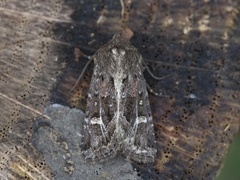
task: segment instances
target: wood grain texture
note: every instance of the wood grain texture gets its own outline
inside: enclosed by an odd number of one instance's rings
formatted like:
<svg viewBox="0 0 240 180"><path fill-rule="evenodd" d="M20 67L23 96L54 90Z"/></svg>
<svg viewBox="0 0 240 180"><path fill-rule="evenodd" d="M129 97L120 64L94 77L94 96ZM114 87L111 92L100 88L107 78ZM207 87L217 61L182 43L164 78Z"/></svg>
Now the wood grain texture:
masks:
<svg viewBox="0 0 240 180"><path fill-rule="evenodd" d="M82 80L73 92L69 92L77 79L87 60L82 57L75 58L73 49L78 48L83 52L91 55L112 37L116 33L127 27L134 33L131 43L138 49L154 74L161 77L169 76L160 81L156 81L146 71L145 76L149 85L156 91L161 92L168 97L150 97L150 102L152 109L158 146L158 156L154 164L148 166L132 163L138 170L140 176L144 179L214 179L220 167L234 134L238 131L240 118L240 91L239 37L239 3L235 1L190 1L186 0L172 1L144 0L140 1L134 0L127 4L123 12L120 1L97 1L91 0L85 1L12 1L0 1L0 106L1 110L0 127L0 179L52 179L54 175L51 169L44 159L42 154L36 150L32 143L32 125L35 121L36 117L41 116L46 106L52 103L59 103L84 110L86 101L85 96L88 88L92 70L90 66Z"/></svg>

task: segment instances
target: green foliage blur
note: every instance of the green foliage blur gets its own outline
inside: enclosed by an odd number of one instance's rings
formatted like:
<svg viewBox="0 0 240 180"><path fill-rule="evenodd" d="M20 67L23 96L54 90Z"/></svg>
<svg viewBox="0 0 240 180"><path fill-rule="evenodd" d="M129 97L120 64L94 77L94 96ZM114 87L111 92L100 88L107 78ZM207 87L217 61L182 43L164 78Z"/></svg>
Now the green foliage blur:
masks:
<svg viewBox="0 0 240 180"><path fill-rule="evenodd" d="M217 180L240 180L240 130L237 135L236 134L231 145L229 149L225 160L224 161L224 165L219 175L216 179Z"/></svg>

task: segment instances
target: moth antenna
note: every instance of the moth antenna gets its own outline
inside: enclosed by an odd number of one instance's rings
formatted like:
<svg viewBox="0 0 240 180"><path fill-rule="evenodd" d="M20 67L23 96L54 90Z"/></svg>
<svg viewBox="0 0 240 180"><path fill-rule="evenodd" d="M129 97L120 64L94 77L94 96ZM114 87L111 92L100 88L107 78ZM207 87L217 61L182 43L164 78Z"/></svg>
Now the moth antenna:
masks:
<svg viewBox="0 0 240 180"><path fill-rule="evenodd" d="M166 78L167 77L172 76L170 75L172 74L161 77L158 77L153 74L145 62L144 60L143 63L145 69L146 67L146 69L151 76L155 79L158 80L162 80Z"/></svg>
<svg viewBox="0 0 240 180"><path fill-rule="evenodd" d="M162 77L158 77L153 74L145 62L144 60L143 62L144 68L146 68L146 69L151 76L155 79L157 80L161 80L165 79L165 78L170 76L171 75L167 75ZM156 96L165 97L169 97L167 96L162 94L162 92L160 92L160 93L153 90L147 82L146 85L147 83L147 87L148 91Z"/></svg>
<svg viewBox="0 0 240 180"><path fill-rule="evenodd" d="M84 54L83 56L87 58L88 59L89 59L87 63L84 67L84 68L78 78L74 85L69 92L72 92L76 87L79 82L84 74L87 68L92 60L91 56L88 56Z"/></svg>

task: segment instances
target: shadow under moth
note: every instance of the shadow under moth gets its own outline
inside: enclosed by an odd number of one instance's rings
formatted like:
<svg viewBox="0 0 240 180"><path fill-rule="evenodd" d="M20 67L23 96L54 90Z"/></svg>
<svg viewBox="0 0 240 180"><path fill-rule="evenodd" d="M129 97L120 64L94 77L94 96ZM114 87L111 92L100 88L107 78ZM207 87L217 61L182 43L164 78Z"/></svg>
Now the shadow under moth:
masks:
<svg viewBox="0 0 240 180"><path fill-rule="evenodd" d="M101 163L115 157L118 153L123 155L128 159L141 163L153 162L157 152L155 145L155 137L151 111L149 102L146 82L143 75L143 60L141 55L134 46L131 45L129 41L125 39L117 33L113 38L95 53L92 58L94 62L94 70L89 89L88 94L86 114L84 125L82 144L81 146L84 159L88 162L96 162Z"/></svg>

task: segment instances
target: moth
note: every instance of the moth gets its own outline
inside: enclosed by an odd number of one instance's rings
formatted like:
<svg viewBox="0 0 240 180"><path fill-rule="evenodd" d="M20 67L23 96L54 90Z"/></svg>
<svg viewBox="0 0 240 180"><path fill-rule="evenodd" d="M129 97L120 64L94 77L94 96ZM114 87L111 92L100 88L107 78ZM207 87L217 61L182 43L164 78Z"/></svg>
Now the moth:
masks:
<svg viewBox="0 0 240 180"><path fill-rule="evenodd" d="M94 62L94 70L89 89L87 101L86 115L84 123L82 147L82 155L87 162L96 162L101 163L113 158L118 154L121 154L128 159L141 163L148 163L154 161L157 151L155 145L156 144L152 116L149 102L146 82L143 75L144 66L142 56L133 45L131 45L129 41L117 33L113 38L102 47L93 55L92 59Z"/></svg>

